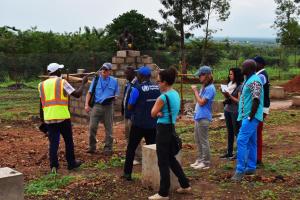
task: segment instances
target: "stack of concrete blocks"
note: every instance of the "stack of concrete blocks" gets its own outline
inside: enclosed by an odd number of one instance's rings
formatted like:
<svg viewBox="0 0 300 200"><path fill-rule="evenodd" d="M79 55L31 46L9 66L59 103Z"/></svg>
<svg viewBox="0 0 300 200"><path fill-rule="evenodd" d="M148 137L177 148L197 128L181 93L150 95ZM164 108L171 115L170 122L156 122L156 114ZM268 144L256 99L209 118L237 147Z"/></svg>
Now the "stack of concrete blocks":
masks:
<svg viewBox="0 0 300 200"><path fill-rule="evenodd" d="M3 167L5 168L0 168L0 200L23 200L24 198L24 179L23 174L12 169L7 167Z"/></svg>
<svg viewBox="0 0 300 200"><path fill-rule="evenodd" d="M158 165L156 150L156 144L151 144L153 145L144 145L142 148L142 183L144 187L151 187L154 191L158 191L159 190L160 180L160 175ZM177 177L174 174L170 168L170 190L173 191L180 187ZM181 152L180 152L176 155L176 159L181 163Z"/></svg>
<svg viewBox="0 0 300 200"><path fill-rule="evenodd" d="M137 68L141 66L146 65L151 68L152 72L152 79L155 80L158 74L159 69L157 65L153 63L153 58L147 55L140 55L140 51L128 50L123 50L121 51L117 51L117 55L112 58L112 68L113 74L115 77L124 78L125 76L125 71L128 66L133 66L131 67Z"/></svg>
<svg viewBox="0 0 300 200"><path fill-rule="evenodd" d="M85 102L86 94L90 86L90 84L86 84L85 88L84 86L83 94L80 98L76 98L71 96L70 99L69 109L71 114L72 122L77 123L82 125L87 124L88 124L89 120L89 115L85 110ZM117 78L118 82L120 91L120 95L117 97L115 102L114 103L114 109L115 113L119 113L121 110L121 104L123 96L126 81L125 79ZM81 82L75 82L69 81L74 88L77 88L81 86Z"/></svg>
<svg viewBox="0 0 300 200"><path fill-rule="evenodd" d="M273 99L284 99L285 97L285 92L283 87L277 86L272 86L270 89L270 98Z"/></svg>

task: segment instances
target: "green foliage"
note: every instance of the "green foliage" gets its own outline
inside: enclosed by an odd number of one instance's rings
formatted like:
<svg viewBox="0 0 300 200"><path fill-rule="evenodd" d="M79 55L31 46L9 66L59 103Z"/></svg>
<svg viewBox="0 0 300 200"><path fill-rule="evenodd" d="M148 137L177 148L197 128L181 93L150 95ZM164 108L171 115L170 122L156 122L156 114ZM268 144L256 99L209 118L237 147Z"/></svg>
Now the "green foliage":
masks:
<svg viewBox="0 0 300 200"><path fill-rule="evenodd" d="M119 156L113 156L109 161L105 162L104 160L100 160L100 161L96 163L95 167L98 169L103 170L111 168L119 167L123 166L124 162L124 158L123 158Z"/></svg>
<svg viewBox="0 0 300 200"><path fill-rule="evenodd" d="M135 10L131 10L131 11L125 13L119 16L112 21L114 22L108 25L107 25L106 29L108 36L109 39L112 40L118 39L121 33L123 33L124 29L127 28L134 38L134 40L133 44L136 49L143 50L156 49L156 38L158 35L157 30L159 26L158 22L152 19L146 18L144 15L140 14Z"/></svg>
<svg viewBox="0 0 300 200"><path fill-rule="evenodd" d="M260 191L259 195L259 199L265 199L276 200L278 198L276 193L274 191L266 189L267 190L264 190Z"/></svg>
<svg viewBox="0 0 300 200"><path fill-rule="evenodd" d="M44 195L48 193L48 191L53 190L55 190L64 187L68 185L73 181L74 181L76 177L72 176L62 176L53 174L49 174L49 175L44 176L36 180L30 181L25 187L25 194L28 195L35 195L39 196L40 195Z"/></svg>
<svg viewBox="0 0 300 200"><path fill-rule="evenodd" d="M26 88L17 90L13 90L5 88L0 88L0 99L1 97L0 106L0 119L13 120L25 120L27 119L31 116L37 116L39 112L39 99L38 90L36 89ZM34 85L36 83L32 82L30 84ZM2 84L0 86L4 86L6 85Z"/></svg>

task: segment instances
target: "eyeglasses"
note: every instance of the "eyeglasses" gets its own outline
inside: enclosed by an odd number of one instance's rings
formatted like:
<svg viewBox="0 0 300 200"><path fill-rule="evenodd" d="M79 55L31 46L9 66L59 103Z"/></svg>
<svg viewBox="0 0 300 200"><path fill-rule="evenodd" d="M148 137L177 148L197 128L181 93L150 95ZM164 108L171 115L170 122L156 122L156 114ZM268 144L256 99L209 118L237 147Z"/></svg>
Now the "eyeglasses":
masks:
<svg viewBox="0 0 300 200"><path fill-rule="evenodd" d="M109 71L109 69L103 68L102 71Z"/></svg>

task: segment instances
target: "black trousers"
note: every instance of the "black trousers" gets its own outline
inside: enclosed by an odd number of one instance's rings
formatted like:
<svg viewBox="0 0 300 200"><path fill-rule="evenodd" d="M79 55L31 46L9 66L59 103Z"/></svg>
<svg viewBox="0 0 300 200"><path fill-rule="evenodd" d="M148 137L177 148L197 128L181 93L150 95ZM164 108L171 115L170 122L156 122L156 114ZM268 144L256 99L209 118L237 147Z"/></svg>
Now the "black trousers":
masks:
<svg viewBox="0 0 300 200"><path fill-rule="evenodd" d="M231 156L233 155L233 147L235 138L236 138L239 131L240 125L241 124L237 121L238 113L231 112L225 111L224 112L225 119L228 135L228 139L227 154Z"/></svg>
<svg viewBox="0 0 300 200"><path fill-rule="evenodd" d="M147 145L151 144L155 144L156 133L156 129L147 129L138 127L133 124L131 127L129 137L129 139L126 152L126 158L124 168L124 174L130 175L132 172L134 158L136 149L140 143L140 142L144 136Z"/></svg>
<svg viewBox="0 0 300 200"><path fill-rule="evenodd" d="M49 147L50 167L50 168L54 167L58 168L59 166L57 152L59 147L60 137L60 133L63 136L65 144L65 156L68 163L68 166L72 166L75 162L74 147L73 139L71 122L70 119L67 119L62 122L59 123L47 124L48 129Z"/></svg>
<svg viewBox="0 0 300 200"><path fill-rule="evenodd" d="M159 195L166 197L169 193L170 183L170 168L177 177L181 187L186 188L190 186L189 181L186 177L180 164L176 159L174 155L172 155L170 151L171 143L172 128L171 124L157 124L156 150L157 150L158 165L160 173L160 184Z"/></svg>

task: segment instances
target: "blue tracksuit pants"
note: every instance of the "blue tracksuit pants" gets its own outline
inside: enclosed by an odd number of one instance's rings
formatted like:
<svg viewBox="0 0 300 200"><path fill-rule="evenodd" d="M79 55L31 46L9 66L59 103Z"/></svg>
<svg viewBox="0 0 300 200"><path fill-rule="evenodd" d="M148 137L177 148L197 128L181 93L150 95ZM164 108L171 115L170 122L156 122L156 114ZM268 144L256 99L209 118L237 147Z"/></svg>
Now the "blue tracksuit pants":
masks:
<svg viewBox="0 0 300 200"><path fill-rule="evenodd" d="M245 173L245 171L250 170L255 170L256 168L257 156L257 127L259 123L260 122L256 119L252 119L250 122L248 119L243 119L242 122L239 132L237 140L237 161L236 172L241 173Z"/></svg>

